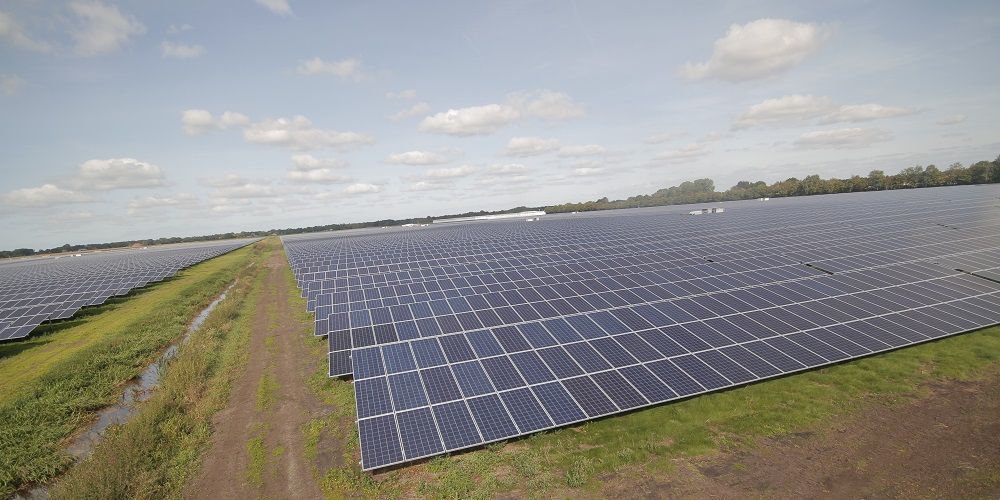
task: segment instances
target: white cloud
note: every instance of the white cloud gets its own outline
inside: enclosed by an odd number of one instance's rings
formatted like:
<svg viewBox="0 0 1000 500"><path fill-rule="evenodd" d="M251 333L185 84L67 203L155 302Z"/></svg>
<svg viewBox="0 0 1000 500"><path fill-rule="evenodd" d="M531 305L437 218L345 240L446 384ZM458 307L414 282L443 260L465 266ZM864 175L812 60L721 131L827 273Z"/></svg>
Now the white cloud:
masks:
<svg viewBox="0 0 1000 500"><path fill-rule="evenodd" d="M451 159L442 154L428 151L408 151L401 153L391 154L384 160L386 163L418 166L427 165L433 165L447 163Z"/></svg>
<svg viewBox="0 0 1000 500"><path fill-rule="evenodd" d="M591 176L603 174L605 173L605 169L600 167L581 167L573 169L573 175L578 176Z"/></svg>
<svg viewBox="0 0 1000 500"><path fill-rule="evenodd" d="M782 19L760 19L743 25L732 24L724 37L715 41L712 55L707 62L686 64L678 71L682 76L693 80L716 78L732 82L738 82L764 78L779 74L801 63L820 48L830 35L830 30L825 26Z"/></svg>
<svg viewBox="0 0 1000 500"><path fill-rule="evenodd" d="M4 204L17 207L44 207L62 204L77 203L91 201L89 197L83 194L51 184L45 184L38 187L17 189L4 194L0 199Z"/></svg>
<svg viewBox="0 0 1000 500"><path fill-rule="evenodd" d="M24 86L26 82L23 79L16 75L0 75L0 93L6 96L12 96L19 92Z"/></svg>
<svg viewBox="0 0 1000 500"><path fill-rule="evenodd" d="M455 167L446 167L431 169L427 170L424 174L425 177L429 179L452 179L465 177L474 173L476 169L468 164Z"/></svg>
<svg viewBox="0 0 1000 500"><path fill-rule="evenodd" d="M410 107L389 116L389 119L393 121L399 121L408 118L421 115L426 115L430 110L430 106L425 102L419 102Z"/></svg>
<svg viewBox="0 0 1000 500"><path fill-rule="evenodd" d="M887 131L874 128L844 128L840 129L807 132L801 135L795 142L796 147L804 149L824 149L828 148L841 149L866 147L878 142L888 141L891 137Z"/></svg>
<svg viewBox="0 0 1000 500"><path fill-rule="evenodd" d="M519 119L521 115L519 111L507 105L490 104L483 106L476 106L457 109L452 109L424 118L419 127L420 131L463 136L490 134Z"/></svg>
<svg viewBox="0 0 1000 500"><path fill-rule="evenodd" d="M308 154L294 154L291 158L296 169L305 171L328 168L342 168L348 165L347 161L340 159L320 159Z"/></svg>
<svg viewBox="0 0 1000 500"><path fill-rule="evenodd" d="M319 168L310 170L292 169L286 175L286 179L292 182L299 183L331 184L344 183L352 181L351 177L338 174L333 170L329 168Z"/></svg>
<svg viewBox="0 0 1000 500"><path fill-rule="evenodd" d="M385 96L388 99L398 99L407 100L414 99L417 94L416 90L410 89L396 92L391 91L386 93Z"/></svg>
<svg viewBox="0 0 1000 500"><path fill-rule="evenodd" d="M288 0L255 0L257 4L266 8L273 13L284 16L289 16L293 14Z"/></svg>
<svg viewBox="0 0 1000 500"><path fill-rule="evenodd" d="M181 34L182 33L193 30L194 28L192 25L185 23L180 25L170 24L166 32L171 35Z"/></svg>
<svg viewBox="0 0 1000 500"><path fill-rule="evenodd" d="M574 101L567 94L548 90L538 90L533 92L523 92L511 94L508 99L509 104L526 116L535 117L547 120L565 120L585 116L585 111L582 105Z"/></svg>
<svg viewBox="0 0 1000 500"><path fill-rule="evenodd" d="M829 97L821 96L793 94L777 98L768 99L751 107L737 118L732 128L741 129L755 126L801 124L818 118L818 124L829 124L847 122L855 123L908 115L915 112L913 108L885 106L877 104L843 105L835 105Z"/></svg>
<svg viewBox="0 0 1000 500"><path fill-rule="evenodd" d="M374 139L370 136L354 132L344 132L314 128L311 121L304 116L298 115L290 118L267 119L254 123L244 130L244 137L247 142L258 144L282 147L301 150L333 148L342 150L354 148L373 143Z"/></svg>
<svg viewBox="0 0 1000 500"><path fill-rule="evenodd" d="M171 196L151 196L139 198L135 198L129 201L126 207L128 215L135 215L148 210L167 207L186 208L196 208L198 204L198 198L193 195L183 193Z"/></svg>
<svg viewBox="0 0 1000 500"><path fill-rule="evenodd" d="M165 185L164 175L159 166L131 158L114 158L110 159L97 159L89 160L80 165L75 175L71 180L72 186L84 190L108 190L157 187Z"/></svg>
<svg viewBox="0 0 1000 500"><path fill-rule="evenodd" d="M828 113L835 109L829 97L794 94L776 98L768 99L751 107L738 118L732 127L737 129L755 126L813 119Z"/></svg>
<svg viewBox="0 0 1000 500"><path fill-rule="evenodd" d="M946 126L958 124L967 120L967 116L963 114L957 114L955 115L947 116L937 121L938 125Z"/></svg>
<svg viewBox="0 0 1000 500"><path fill-rule="evenodd" d="M163 41L161 44L161 53L163 57L168 57L180 59L196 58L202 55L205 51L201 45L193 45L182 43L176 43L168 41Z"/></svg>
<svg viewBox="0 0 1000 500"><path fill-rule="evenodd" d="M248 184L250 181L237 174L226 174L222 177L216 178L200 178L198 179L201 184L210 187L220 188L223 187L233 187Z"/></svg>
<svg viewBox="0 0 1000 500"><path fill-rule="evenodd" d="M297 154L292 156L293 166L286 175L286 179L291 182L298 183L333 184L351 182L352 178L335 172L335 169L339 169L347 166L347 161L339 159L320 159L308 154Z"/></svg>
<svg viewBox="0 0 1000 500"><path fill-rule="evenodd" d="M326 74L330 74L345 80L361 81L367 77L362 67L361 60L354 58L350 58L337 61L326 61L318 57L301 62L297 69L298 74L310 76Z"/></svg>
<svg viewBox="0 0 1000 500"><path fill-rule="evenodd" d="M596 156L605 154L607 151L604 147L594 144L590 144L588 145L570 145L561 147L557 154L561 157L573 157Z"/></svg>
<svg viewBox="0 0 1000 500"><path fill-rule="evenodd" d="M0 39L6 40L10 43L17 47L38 52L46 52L50 51L52 47L46 42L38 41L27 35L16 21L11 14L0 10Z"/></svg>
<svg viewBox="0 0 1000 500"><path fill-rule="evenodd" d="M245 115L235 112L225 111L217 121L217 126L220 128L225 129L233 127L242 127L250 124L250 119Z"/></svg>
<svg viewBox="0 0 1000 500"><path fill-rule="evenodd" d="M505 126L524 118L532 117L547 120L563 120L580 117L585 114L585 109L566 94L547 90L538 90L531 92L522 92L510 94L505 104L492 104L447 110L424 118L418 127L420 131L461 136L481 135L490 134Z"/></svg>
<svg viewBox="0 0 1000 500"><path fill-rule="evenodd" d="M405 189L407 191L429 191L447 189L451 185L447 184L438 183L430 181L417 181Z"/></svg>
<svg viewBox="0 0 1000 500"><path fill-rule="evenodd" d="M708 155L710 152L705 143L699 142L695 142L674 150L664 152L654 156L653 163L664 163L675 164L686 163L695 161L704 156Z"/></svg>
<svg viewBox="0 0 1000 500"><path fill-rule="evenodd" d="M524 175L527 171L527 167L522 164L512 163L510 164L501 164L493 165L487 168L485 175L493 177L515 176Z"/></svg>
<svg viewBox="0 0 1000 500"><path fill-rule="evenodd" d="M126 43L130 37L143 34L146 30L145 26L134 17L123 13L116 6L97 1L78 1L69 3L69 8L78 18L77 26L70 32L75 41L75 51L79 54L85 56L93 56L118 50L122 44Z"/></svg>
<svg viewBox="0 0 1000 500"><path fill-rule="evenodd" d="M560 145L560 141L556 139L548 139L536 137L514 137L509 140L504 154L507 156L524 157L541 155L559 149Z"/></svg>
<svg viewBox="0 0 1000 500"><path fill-rule="evenodd" d="M348 186L343 189L342 192L349 195L378 193L382 190L381 186L373 184L363 183L356 183Z"/></svg>
<svg viewBox="0 0 1000 500"><path fill-rule="evenodd" d="M819 124L828 124L848 122L853 123L910 115L917 111L911 108L885 106L877 104L862 104L860 105L847 105L841 106L836 110L821 118Z"/></svg>
<svg viewBox="0 0 1000 500"><path fill-rule="evenodd" d="M281 194L275 187L269 184L248 182L243 184L218 188L213 193L214 198L229 199L269 198L277 197Z"/></svg>
<svg viewBox="0 0 1000 500"><path fill-rule="evenodd" d="M643 143L650 144L660 144L673 141L674 140L687 135L687 133L662 133L651 136L645 139Z"/></svg>

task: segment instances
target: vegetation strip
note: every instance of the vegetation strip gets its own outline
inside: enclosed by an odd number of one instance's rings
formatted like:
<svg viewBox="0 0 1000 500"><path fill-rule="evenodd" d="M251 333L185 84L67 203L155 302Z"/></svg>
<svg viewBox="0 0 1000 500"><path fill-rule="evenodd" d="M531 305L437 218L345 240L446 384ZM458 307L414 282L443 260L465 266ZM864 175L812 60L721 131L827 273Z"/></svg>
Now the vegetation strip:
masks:
<svg viewBox="0 0 1000 500"><path fill-rule="evenodd" d="M119 387L134 377L168 344L182 335L191 319L240 274L247 273L247 264L261 252L259 244L198 265L182 272L175 278L141 291L133 297L100 307L80 319L48 327L41 336L33 336L22 343L4 344L0 364L0 379L6 384L0 398L0 495L5 496L26 485L47 482L69 468L74 459L62 449L66 440L92 418L95 411L114 402L120 394ZM164 387L155 399L186 396L165 388L167 381L181 373L187 363L178 357L164 378ZM100 451L112 445L106 442L119 440L120 429L110 432L88 463L108 454ZM212 318L224 317L240 299L231 296L213 313ZM151 400L129 425L138 428L149 424L147 408L156 404ZM214 329L212 336L221 335L217 319L210 319L200 330ZM195 341L205 335L192 335L191 346L181 350L185 353L196 350ZM146 443L157 448L151 457L163 454L156 440ZM234 289L234 295L245 295L245 284ZM163 428L164 432L188 432L180 428ZM154 433L141 439L152 439ZM120 460L128 453L119 453Z"/></svg>

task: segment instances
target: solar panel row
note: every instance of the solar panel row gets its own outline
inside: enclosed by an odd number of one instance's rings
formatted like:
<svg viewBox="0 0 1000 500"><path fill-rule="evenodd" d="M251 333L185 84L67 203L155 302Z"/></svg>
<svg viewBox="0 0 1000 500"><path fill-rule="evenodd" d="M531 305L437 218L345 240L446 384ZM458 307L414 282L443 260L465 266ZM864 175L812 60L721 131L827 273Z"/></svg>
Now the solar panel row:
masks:
<svg viewBox="0 0 1000 500"><path fill-rule="evenodd" d="M316 335L329 335L331 376L354 376L363 468L377 468L930 340L1000 322L1000 286L995 280L1000 259L1000 220L995 187L969 187L730 203L724 216L690 217L687 207L551 216L537 222L507 221L405 230L394 229L284 238L288 256L304 296L316 315Z"/></svg>
<svg viewBox="0 0 1000 500"><path fill-rule="evenodd" d="M138 250L108 251L56 258L52 257L16 260L0 264L0 341L26 337L39 325L45 321L70 318L82 307L102 304L110 297L124 295L135 289L170 277L182 269L249 244L253 240L231 240L224 241L162 246Z"/></svg>

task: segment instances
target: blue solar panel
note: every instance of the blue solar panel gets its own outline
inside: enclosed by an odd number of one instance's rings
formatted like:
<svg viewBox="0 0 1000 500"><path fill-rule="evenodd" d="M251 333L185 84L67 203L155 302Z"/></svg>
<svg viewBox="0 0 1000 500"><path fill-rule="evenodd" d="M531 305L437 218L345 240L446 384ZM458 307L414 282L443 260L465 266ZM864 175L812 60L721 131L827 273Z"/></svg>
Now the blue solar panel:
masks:
<svg viewBox="0 0 1000 500"><path fill-rule="evenodd" d="M1000 285L988 277L1000 267L1000 210L995 207L996 187L858 194L733 203L719 216L689 217L683 207L553 216L531 224L516 221L348 232L333 236L284 238L296 279L316 316L316 333L329 335L331 375L349 375L355 378L363 467L370 469L733 386L996 324L1000 319ZM962 221L958 230L926 221ZM374 443L373 435L399 443Z"/></svg>

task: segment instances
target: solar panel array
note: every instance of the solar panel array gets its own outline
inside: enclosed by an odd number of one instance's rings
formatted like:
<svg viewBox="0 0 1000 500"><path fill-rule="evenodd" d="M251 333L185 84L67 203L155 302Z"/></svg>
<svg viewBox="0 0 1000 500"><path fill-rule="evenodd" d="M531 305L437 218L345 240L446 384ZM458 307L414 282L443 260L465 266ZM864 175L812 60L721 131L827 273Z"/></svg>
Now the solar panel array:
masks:
<svg viewBox="0 0 1000 500"><path fill-rule="evenodd" d="M407 229L395 228L285 237L284 244L298 283L316 317L316 335L329 335L331 376L353 376L363 468L369 470L846 360L1000 323L1000 189L996 186L972 186L725 203L725 214L686 215L694 206L544 216L539 222L505 221Z"/></svg>
<svg viewBox="0 0 1000 500"><path fill-rule="evenodd" d="M245 239L194 243L135 249L88 253L75 256L48 257L0 262L0 341L26 337L39 325L45 321L71 318L80 308L101 304L111 297L124 295L136 288L171 277L179 270L244 246L254 241Z"/></svg>

